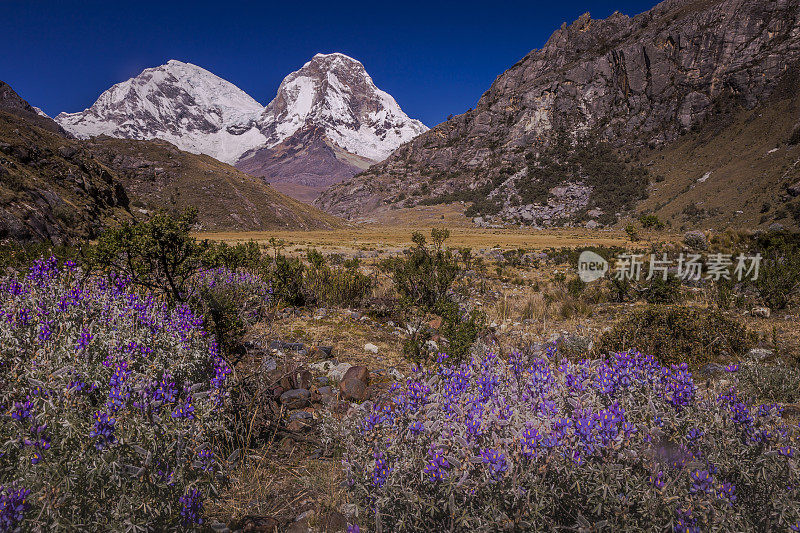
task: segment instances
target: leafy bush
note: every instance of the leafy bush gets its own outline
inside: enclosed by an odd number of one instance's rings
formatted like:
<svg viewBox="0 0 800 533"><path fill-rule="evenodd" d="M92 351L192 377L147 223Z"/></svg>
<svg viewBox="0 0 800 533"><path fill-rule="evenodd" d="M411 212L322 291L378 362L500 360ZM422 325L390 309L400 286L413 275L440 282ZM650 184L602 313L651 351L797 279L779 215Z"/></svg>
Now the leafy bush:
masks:
<svg viewBox="0 0 800 533"><path fill-rule="evenodd" d="M660 220L657 215L651 214L644 214L639 217L639 221L643 228L648 229L655 229L659 230L664 228L664 224Z"/></svg>
<svg viewBox="0 0 800 533"><path fill-rule="evenodd" d="M359 261L356 259L344 261L341 267L331 268L322 254L315 250L310 250L307 255L310 266L306 269L304 283L305 289L309 294L309 300L321 305L334 305L354 307L360 306L369 295L372 288L372 279L359 270Z"/></svg>
<svg viewBox="0 0 800 533"><path fill-rule="evenodd" d="M782 364L772 365L767 365L757 361L747 361L739 365L737 375L739 388L742 392L742 395L755 401L766 402L792 403L800 399L800 369Z"/></svg>
<svg viewBox="0 0 800 533"><path fill-rule="evenodd" d="M124 275L132 284L148 290L160 292L174 301L185 301L191 291L190 284L198 272L204 267L203 256L211 246L207 241L198 242L188 234L197 216L196 210L190 209L176 219L166 213L158 213L146 222L133 224L129 223L107 230L101 235L93 252L93 263L110 272Z"/></svg>
<svg viewBox="0 0 800 533"><path fill-rule="evenodd" d="M444 242L449 236L449 230L432 229L431 233L432 247L427 246L426 239L421 233L415 232L412 237L415 246L406 251L406 257L386 259L382 266L392 274L396 289L409 305L418 305L432 310L440 300L446 298L451 287L461 270L457 258L450 249L444 248Z"/></svg>
<svg viewBox="0 0 800 533"><path fill-rule="evenodd" d="M8 278L0 282L0 335L4 348L0 353L0 433L0 484L31 491L23 506L24 530L187 530L202 522L203 498L214 496L221 482L226 461L220 457L218 445L226 436L227 377L232 371L202 327L202 320L185 305L167 306L163 298L152 293L138 294L124 277L90 279L80 284L78 272L69 265L61 270L54 259L37 262L25 279Z"/></svg>
<svg viewBox="0 0 800 533"><path fill-rule="evenodd" d="M668 274L666 278L658 275L647 281L638 292L643 300L651 304L666 304L675 303L679 300L681 293L681 279L674 275Z"/></svg>
<svg viewBox="0 0 800 533"><path fill-rule="evenodd" d="M266 319L273 300L271 286L260 277L248 271L236 271L222 267L202 271L197 274L195 293L189 298L189 303L205 317L208 331L213 334L221 353L227 356L233 356L238 360L244 353L242 341L248 330L257 323Z"/></svg>
<svg viewBox="0 0 800 533"><path fill-rule="evenodd" d="M756 290L764 303L774 309L785 309L800 290L800 233L771 232L756 237L753 249L763 256L758 278L753 283Z"/></svg>
<svg viewBox="0 0 800 533"><path fill-rule="evenodd" d="M742 356L755 340L753 334L747 332L745 327L720 312L684 306L648 306L642 309L635 310L602 335L596 348L602 353L625 351L633 348L647 354L655 354L663 364L687 363L693 366L701 366L723 355L733 355Z"/></svg>
<svg viewBox="0 0 800 533"><path fill-rule="evenodd" d="M269 280L272 285L273 294L275 298L290 305L301 306L306 304L307 299L307 295L304 289L304 279L305 267L300 259L287 257L280 253L277 253L272 261L267 262L263 268L262 272L265 279Z"/></svg>
<svg viewBox="0 0 800 533"><path fill-rule="evenodd" d="M359 524L376 531L519 531L598 530L619 531L782 530L800 526L800 473L796 459L800 430L783 425L777 407L767 405L755 408L741 401L734 390L697 389L686 366L663 367L651 357L635 353L616 354L608 359L574 363L556 360L556 353L527 352L513 352L507 361L493 352L459 365L442 364L433 369L420 369L400 385L394 385L389 403L366 409L340 426L331 421L326 426L329 437L343 437L345 468L351 500L357 504Z"/></svg>
<svg viewBox="0 0 800 533"><path fill-rule="evenodd" d="M81 251L78 247L63 245L54 245L50 243L39 243L31 242L22 244L13 241L6 243L0 244L0 276L10 271L25 272L34 262L42 257L48 257L55 256L60 263L69 260L76 261L80 259Z"/></svg>
<svg viewBox="0 0 800 533"><path fill-rule="evenodd" d="M437 312L442 318L441 334L448 340L447 352L453 361L460 361L467 357L471 348L480 334L485 328L485 315L477 310L463 311L457 303L447 300L442 300L437 307Z"/></svg>
<svg viewBox="0 0 800 533"><path fill-rule="evenodd" d="M624 228L625 231L628 237L632 242L636 242L640 240L640 236L636 227L633 223L628 223Z"/></svg>

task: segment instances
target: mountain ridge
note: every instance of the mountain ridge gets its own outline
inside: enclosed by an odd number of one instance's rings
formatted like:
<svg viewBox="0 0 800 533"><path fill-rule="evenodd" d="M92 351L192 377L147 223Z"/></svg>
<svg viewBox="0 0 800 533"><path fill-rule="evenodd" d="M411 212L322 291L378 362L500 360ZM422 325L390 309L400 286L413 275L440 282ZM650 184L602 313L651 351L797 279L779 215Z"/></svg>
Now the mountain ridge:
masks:
<svg viewBox="0 0 800 533"><path fill-rule="evenodd" d="M496 198L474 214L531 225L598 224L600 215L622 216L633 211L635 200L620 202L612 212L598 212L594 189L588 193L585 206L574 216L551 215L553 201L559 204L552 187L546 197L525 198L522 189L531 189L531 182L542 183L541 174L551 175L564 160L542 162L540 157L563 131L569 135L574 147L581 137L627 150L619 157L633 173L641 160L637 152L662 149L732 108L752 109L767 102L785 77L797 71L800 60L800 1L778 0L766 3L755 0L667 0L632 18L618 13L597 21L586 14L556 30L541 49L532 50L498 77L472 110L446 121L397 149L392 156L352 179L330 188L317 199L316 205L332 213L353 218L368 214L371 210L460 200L474 206L487 198ZM582 177L577 174L559 186L581 187ZM634 182L618 183L623 188Z"/></svg>
<svg viewBox="0 0 800 533"><path fill-rule="evenodd" d="M360 62L341 53L317 54L300 68L285 77L273 99L265 107L231 83L196 65L171 59L164 65L147 69L137 76L113 86L102 94L90 108L76 113L61 113L55 119L62 127L77 137L85 139L104 134L112 137L145 140L157 138L173 143L182 150L211 156L223 162L238 165L252 174L273 181L292 182L297 168L307 168L320 157L314 153L313 145L327 144L342 157L322 158L328 161L338 161L331 170L321 161L301 179L306 181L315 175L314 187L320 190L365 168L361 161L373 163L384 159L398 146L428 129L422 123L407 116L391 95L379 89ZM284 144L295 146L311 142L311 153L295 150L288 159ZM314 131L317 139L308 139L308 131ZM356 164L351 164L348 154L354 155Z"/></svg>

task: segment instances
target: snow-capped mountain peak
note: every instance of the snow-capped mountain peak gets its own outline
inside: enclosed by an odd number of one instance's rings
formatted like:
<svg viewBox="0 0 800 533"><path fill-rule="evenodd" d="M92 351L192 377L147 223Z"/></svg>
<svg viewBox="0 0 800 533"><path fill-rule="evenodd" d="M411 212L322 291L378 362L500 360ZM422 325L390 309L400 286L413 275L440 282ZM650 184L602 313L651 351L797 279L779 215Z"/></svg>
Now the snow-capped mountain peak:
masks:
<svg viewBox="0 0 800 533"><path fill-rule="evenodd" d="M259 120L259 127L267 139L267 146L275 146L302 128L309 126L319 127L331 141L348 152L377 161L384 159L397 147L428 129L420 121L411 119L404 113L391 95L377 88L372 79L359 61L341 53L317 54L298 70L286 76L280 85L277 96L266 107Z"/></svg>
<svg viewBox="0 0 800 533"><path fill-rule="evenodd" d="M235 162L242 153L266 142L253 123L263 109L262 105L233 84L196 65L171 59L166 64L145 70L137 76L113 86L102 94L89 109L76 113L61 113L54 119L66 129L81 139L102 134L117 137L139 139L164 139L189 152L206 154L226 162Z"/></svg>
<svg viewBox="0 0 800 533"><path fill-rule="evenodd" d="M206 154L228 163L235 163L255 149L274 147L302 129L309 128L322 132L326 139L345 151L375 161L382 160L401 144L428 129L420 122L409 118L389 94L378 89L360 62L341 53L316 55L301 68L284 79L275 98L265 107L233 84L196 65L172 59L163 65L145 70L135 77L115 85L101 94L91 108L75 113L61 113L55 119L64 129L81 139L104 134L121 138L166 140L189 152Z"/></svg>

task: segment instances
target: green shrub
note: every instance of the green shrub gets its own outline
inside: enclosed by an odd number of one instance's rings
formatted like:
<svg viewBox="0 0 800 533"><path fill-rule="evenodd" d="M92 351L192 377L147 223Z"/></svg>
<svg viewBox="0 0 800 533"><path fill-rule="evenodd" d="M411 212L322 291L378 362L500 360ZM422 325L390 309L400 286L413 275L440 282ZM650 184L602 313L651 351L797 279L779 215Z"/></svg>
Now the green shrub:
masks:
<svg viewBox="0 0 800 533"><path fill-rule="evenodd" d="M437 312L442 318L441 334L448 340L448 348L444 350L452 361L457 363L462 361L468 357L471 348L480 334L485 328L485 315L476 309L466 312L461 309L457 303L444 299L437 307Z"/></svg>
<svg viewBox="0 0 800 533"><path fill-rule="evenodd" d="M762 255L762 260L758 278L753 284L755 289L764 303L774 309L785 309L800 290L800 233L771 232L755 238L754 250Z"/></svg>
<svg viewBox="0 0 800 533"><path fill-rule="evenodd" d="M569 294L575 298L579 297L585 289L587 284L582 280L578 276L570 279L567 283L567 290Z"/></svg>
<svg viewBox="0 0 800 533"><path fill-rule="evenodd" d="M640 236L636 227L633 223L628 223L624 229L628 237L632 242L636 242L640 240Z"/></svg>
<svg viewBox="0 0 800 533"><path fill-rule="evenodd" d="M665 280L662 276L655 275L652 279L647 281L643 287L639 292L643 300L651 304L666 304L675 303L679 300L681 293L681 280L676 276L669 274Z"/></svg>
<svg viewBox="0 0 800 533"><path fill-rule="evenodd" d="M458 260L452 250L444 248L444 242L449 236L449 230L431 229L432 246L428 246L425 238L421 233L415 232L412 237L415 246L405 252L405 257L389 258L382 262L382 267L391 273L397 291L407 304L420 306L429 310L433 309L439 301L447 297L448 293L461 270Z"/></svg>
<svg viewBox="0 0 800 533"><path fill-rule="evenodd" d="M643 228L648 229L663 229L664 225L656 215L652 214L644 214L640 216L639 221Z"/></svg>
<svg viewBox="0 0 800 533"><path fill-rule="evenodd" d="M312 249L307 252L308 261L310 266L306 269L304 277L304 289L308 294L308 300L319 305L334 305L354 307L361 306L372 290L372 279L359 270L359 263L357 259L344 261L341 267L331 268L322 254Z"/></svg>
<svg viewBox="0 0 800 533"><path fill-rule="evenodd" d="M290 258L278 253L273 260L265 265L263 273L264 277L271 282L273 290L273 296L277 299L289 305L296 306L300 306L305 305L307 300L306 293L304 289L304 279L305 267L301 260L297 258Z"/></svg>
<svg viewBox="0 0 800 533"><path fill-rule="evenodd" d="M755 341L754 335L748 332L745 327L718 311L682 306L662 306L648 305L647 307L634 311L602 335L596 347L600 353L619 352L631 349L656 356L663 364L673 364L686 363L695 367L699 367L723 355L730 355L742 356Z"/></svg>
<svg viewBox="0 0 800 533"><path fill-rule="evenodd" d="M92 264L108 271L125 276L136 286L165 295L172 301L185 301L191 291L190 284L198 272L204 267L203 257L212 245L207 241L199 242L188 234L198 214L192 207L176 219L165 213L158 213L145 223L126 223L119 227L107 230L100 237L91 257Z"/></svg>

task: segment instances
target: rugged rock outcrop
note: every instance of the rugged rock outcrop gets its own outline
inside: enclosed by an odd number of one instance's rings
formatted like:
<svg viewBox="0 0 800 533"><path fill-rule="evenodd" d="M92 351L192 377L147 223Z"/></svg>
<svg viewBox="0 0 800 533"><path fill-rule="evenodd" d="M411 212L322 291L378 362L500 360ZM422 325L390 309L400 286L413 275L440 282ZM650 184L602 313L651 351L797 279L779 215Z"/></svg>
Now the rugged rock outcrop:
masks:
<svg viewBox="0 0 800 533"><path fill-rule="evenodd" d="M748 109L765 103L784 86L797 85L800 54L800 0L666 0L647 12L631 17L617 13L604 20L594 20L586 13L571 25L563 24L540 50L534 50L497 78L473 109L445 122L398 149L390 158L351 180L330 189L318 199L318 205L332 213L355 216L385 204L412 204L464 190L480 190L488 184L500 185L506 178L531 166L525 157L534 155L559 132L566 132L574 138L591 135L629 151L668 144L733 105ZM422 189L407 198L411 182Z"/></svg>
<svg viewBox="0 0 800 533"><path fill-rule="evenodd" d="M67 134L59 125L39 109L32 106L15 92L7 83L0 81L0 111L11 114L23 119L31 124L55 133L67 136Z"/></svg>
<svg viewBox="0 0 800 533"><path fill-rule="evenodd" d="M0 111L0 241L9 239L20 242L47 241L60 244L76 239L94 237L104 225L132 219L127 208L129 201L125 190L113 172L85 152L77 141L65 138L61 134L33 125L28 119Z"/></svg>

